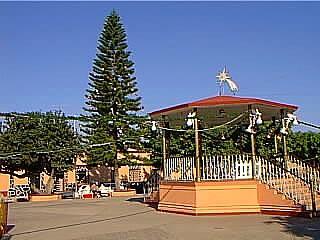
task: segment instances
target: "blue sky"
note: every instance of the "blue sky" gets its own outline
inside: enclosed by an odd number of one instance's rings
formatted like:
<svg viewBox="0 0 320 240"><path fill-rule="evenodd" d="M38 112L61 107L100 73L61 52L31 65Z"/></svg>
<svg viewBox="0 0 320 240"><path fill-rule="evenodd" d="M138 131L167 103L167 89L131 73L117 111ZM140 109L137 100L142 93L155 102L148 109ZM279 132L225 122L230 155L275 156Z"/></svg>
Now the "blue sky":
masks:
<svg viewBox="0 0 320 240"><path fill-rule="evenodd" d="M300 109L298 115L302 119L316 123L320 122L319 102L320 102L319 60L320 54L320 3L312 2L84 2L0 2L0 112L62 109L68 114L80 114L84 105L84 93L88 83L88 75L96 52L97 40L103 24L104 18L113 8L119 11L128 34L129 49L133 52L132 59L135 63L138 85L146 112L172 105L205 97L216 95L218 91L215 75L226 64L233 77L240 86L239 96L248 96L264 98L298 105Z"/></svg>

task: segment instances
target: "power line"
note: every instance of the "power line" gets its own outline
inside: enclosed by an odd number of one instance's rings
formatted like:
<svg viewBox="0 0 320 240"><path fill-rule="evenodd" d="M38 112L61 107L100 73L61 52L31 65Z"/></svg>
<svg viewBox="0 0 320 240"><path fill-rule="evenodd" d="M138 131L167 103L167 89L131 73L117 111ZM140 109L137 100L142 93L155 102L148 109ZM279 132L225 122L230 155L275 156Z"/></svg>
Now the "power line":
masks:
<svg viewBox="0 0 320 240"><path fill-rule="evenodd" d="M246 113L245 111L244 113L242 113L236 117L229 121L220 125L209 128L201 129L197 130L197 132L204 132L213 130L229 125L234 122L238 120L243 117ZM177 132L193 132L196 130L192 129L180 129L170 128L158 126L156 127L162 130ZM149 123L145 123L148 124L149 126L151 125L150 121Z"/></svg>
<svg viewBox="0 0 320 240"><path fill-rule="evenodd" d="M320 129L320 126L315 125L304 121L298 120L298 123L304 125L308 126L313 128Z"/></svg>
<svg viewBox="0 0 320 240"><path fill-rule="evenodd" d="M0 159L7 159L7 158L20 156L24 154L32 153L41 154L47 154L51 153L62 152L68 150L83 150L88 148L92 148L96 147L105 146L113 144L113 142L106 142L104 143L90 144L84 147L71 147L61 148L53 150L44 151L38 150L27 151L21 152L1 153L0 154Z"/></svg>

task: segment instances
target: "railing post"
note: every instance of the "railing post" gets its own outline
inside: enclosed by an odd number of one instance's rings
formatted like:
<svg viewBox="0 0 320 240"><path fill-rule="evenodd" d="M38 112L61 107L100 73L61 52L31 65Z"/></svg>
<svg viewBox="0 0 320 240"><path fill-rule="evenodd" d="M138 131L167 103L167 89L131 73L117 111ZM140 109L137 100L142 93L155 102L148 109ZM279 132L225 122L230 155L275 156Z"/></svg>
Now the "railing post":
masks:
<svg viewBox="0 0 320 240"><path fill-rule="evenodd" d="M312 217L316 217L317 208L316 205L316 198L315 183L315 179L313 175L312 177L310 186L311 194L312 210Z"/></svg>

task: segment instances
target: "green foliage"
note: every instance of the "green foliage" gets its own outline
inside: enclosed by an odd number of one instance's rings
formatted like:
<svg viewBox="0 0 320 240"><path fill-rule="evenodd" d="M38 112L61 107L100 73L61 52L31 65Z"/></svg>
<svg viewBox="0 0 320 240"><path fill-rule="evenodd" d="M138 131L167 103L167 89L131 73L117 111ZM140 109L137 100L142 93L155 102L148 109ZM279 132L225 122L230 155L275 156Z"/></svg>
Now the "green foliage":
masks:
<svg viewBox="0 0 320 240"><path fill-rule="evenodd" d="M200 132L200 140L202 147L202 154L217 155L223 155L245 153L251 153L251 143L250 134L245 131L247 124L243 123L239 123L238 125L219 128L211 131ZM257 155L264 156L262 157L270 158L275 156L275 150L274 133L279 134L279 126L277 126L272 122L265 122L257 127L255 137L256 151ZM195 154L194 133L192 130L183 132L166 131L166 137L169 145L168 154L171 156L191 156ZM162 138L161 133L158 132L152 139L152 148L154 149L155 157L156 158L162 157ZM282 154L282 145L280 140L278 138L278 153Z"/></svg>
<svg viewBox="0 0 320 240"><path fill-rule="evenodd" d="M53 168L57 171L63 171L72 167L79 145L78 137L73 133L72 129L68 124L61 112L50 112L46 113L29 113L23 116L7 117L6 122L7 126L7 130L0 134L0 163L2 172L13 174L17 171L22 171L26 172L21 177L34 175L43 171L50 174Z"/></svg>
<svg viewBox="0 0 320 240"><path fill-rule="evenodd" d="M226 127L214 130L207 132L202 133L203 139L202 143L204 150L203 149L203 154L216 155L237 154L241 151L238 147L237 138L240 136L237 134L239 129L235 127Z"/></svg>
<svg viewBox="0 0 320 240"><path fill-rule="evenodd" d="M167 132L166 137L168 140L168 147L169 145L168 152L169 156L190 156L194 155L195 150L194 137L194 132L190 131L186 131L188 132Z"/></svg>
<svg viewBox="0 0 320 240"><path fill-rule="evenodd" d="M288 149L289 153L303 160L310 160L308 161L314 160L320 156L320 133L310 132L293 132L295 133L291 133L288 137Z"/></svg>
<svg viewBox="0 0 320 240"><path fill-rule="evenodd" d="M202 146L202 153L205 155L223 155L245 153L251 153L251 143L250 134L243 130L248 126L245 124L240 124L237 126L231 126L200 133ZM264 157L268 159L283 155L283 142L282 135L279 133L280 125L273 122L264 122L263 124L258 126L256 130L255 139L256 154ZM294 132L290 129L287 138L288 153L293 155L303 160L317 161L317 160L320 155L320 133L310 132ZM188 131L186 132L171 132L167 133L167 140L169 137L169 147L168 152L170 156L193 156L195 151L194 136L194 131ZM153 137L152 143L155 154L154 157L155 161L162 158L162 137L158 134ZM275 134L276 137L278 152L275 152Z"/></svg>
<svg viewBox="0 0 320 240"><path fill-rule="evenodd" d="M119 15L114 10L106 19L98 41L97 53L93 63L92 71L89 75L89 85L86 96L87 100L85 110L88 114L83 117L83 123L82 130L85 135L84 141L89 144L110 143L109 145L100 146L90 149L88 153L88 165L106 164L117 166L117 151L125 152L128 146L139 146L139 125L141 118L136 113L141 110L141 98L137 96L136 78L133 76L135 71L133 67L134 63L129 58L131 53L128 50L127 39L125 31Z"/></svg>

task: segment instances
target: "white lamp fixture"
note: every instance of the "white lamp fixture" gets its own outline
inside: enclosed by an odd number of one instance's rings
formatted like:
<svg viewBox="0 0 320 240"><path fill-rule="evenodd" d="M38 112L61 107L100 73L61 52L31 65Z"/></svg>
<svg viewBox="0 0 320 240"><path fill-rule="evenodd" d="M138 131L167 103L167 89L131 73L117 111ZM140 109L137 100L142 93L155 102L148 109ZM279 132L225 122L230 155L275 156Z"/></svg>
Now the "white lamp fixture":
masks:
<svg viewBox="0 0 320 240"><path fill-rule="evenodd" d="M285 135L289 134L288 133L285 127L282 127L280 131L281 134Z"/></svg>
<svg viewBox="0 0 320 240"><path fill-rule="evenodd" d="M191 127L194 123L194 118L196 115L196 113L194 112L190 112L187 117L187 122L186 123L188 127Z"/></svg>
<svg viewBox="0 0 320 240"><path fill-rule="evenodd" d="M256 133L253 128L253 126L251 123L246 130L245 128L245 131L251 134L252 134Z"/></svg>
<svg viewBox="0 0 320 240"><path fill-rule="evenodd" d="M290 121L292 121L293 125L298 125L299 123L297 119L297 116L293 115L295 114L288 113L287 116Z"/></svg>
<svg viewBox="0 0 320 240"><path fill-rule="evenodd" d="M221 140L225 140L226 138L224 134L225 133L222 133Z"/></svg>
<svg viewBox="0 0 320 240"><path fill-rule="evenodd" d="M263 123L262 116L261 118L262 114L263 113L260 113L258 109L255 109L255 111L252 111L249 116L250 118L250 123L248 127L245 131L251 134L255 134L257 132L254 129L255 125L261 125Z"/></svg>
<svg viewBox="0 0 320 240"><path fill-rule="evenodd" d="M151 129L152 131L156 131L157 130L156 123L155 121L152 121L152 125Z"/></svg>
<svg viewBox="0 0 320 240"><path fill-rule="evenodd" d="M256 119L256 123L257 125L261 125L263 122L262 117L261 119L262 113L261 114L257 108L255 114Z"/></svg>

